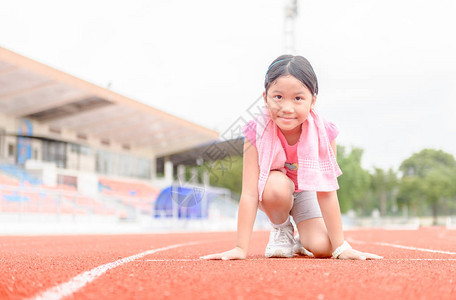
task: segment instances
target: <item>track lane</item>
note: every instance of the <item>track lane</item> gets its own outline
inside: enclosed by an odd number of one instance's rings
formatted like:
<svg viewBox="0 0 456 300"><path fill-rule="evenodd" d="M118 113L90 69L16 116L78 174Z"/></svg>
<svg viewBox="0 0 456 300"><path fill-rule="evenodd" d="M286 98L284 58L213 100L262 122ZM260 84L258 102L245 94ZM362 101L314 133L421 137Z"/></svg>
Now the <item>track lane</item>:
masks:
<svg viewBox="0 0 456 300"><path fill-rule="evenodd" d="M172 243L176 238L169 238L165 235L159 234L155 235L106 235L84 236L0 236L0 299L21 299L33 296L39 292L67 281L83 272L87 271L107 263L154 248L164 247ZM192 236L179 235L179 241L184 242L192 242Z"/></svg>
<svg viewBox="0 0 456 300"><path fill-rule="evenodd" d="M391 253L390 257L381 261L345 261L330 259L313 259L300 257L291 259L264 259L263 253L268 237L268 232L257 232L253 235L249 258L244 261L206 261L198 259L200 255L226 250L233 246L234 240L211 244L204 244L157 253L146 257L132 265L125 265L113 271L107 276L88 286L68 299L95 299L103 290L103 296L111 298L140 299L196 298L201 299L239 299L252 298L256 299L273 297L287 299L338 299L343 296L352 299L405 298L412 299L450 299L456 295L455 284L452 280L452 271L456 266L456 261L447 259L446 256L433 253L425 254L386 248L368 244L358 246L358 250L370 251L384 255ZM440 260L420 260L424 257Z"/></svg>
<svg viewBox="0 0 456 300"><path fill-rule="evenodd" d="M104 298L127 299L163 299L188 297L206 299L217 297L222 299L272 297L280 298L335 299L341 297L356 299L397 298L444 299L456 298L456 290L453 271L456 267L455 255L423 252L375 245L376 242L396 242L417 247L424 243L436 249L454 249L451 239L440 238L456 236L452 231L432 228L409 231L362 230L346 232L346 237L361 240L363 244L351 244L358 250L376 253L386 257L381 261L344 261L329 259L294 258L290 259L264 259L263 254L268 238L268 232L254 232L248 259L244 261L208 261L198 260L201 255L228 250L234 246L236 233L204 233L96 236L28 237L0 237L0 260L0 299L21 299L35 295L50 287L55 286L97 266L151 249L179 243L206 240L213 242L173 249L149 255L107 271L100 277L65 299L97 299Z"/></svg>
<svg viewBox="0 0 456 300"><path fill-rule="evenodd" d="M379 229L355 231L347 231L345 234L346 237L366 242L387 243L405 246L438 250L445 251L456 252L456 230L449 230L443 227L426 227L416 230L385 230Z"/></svg>

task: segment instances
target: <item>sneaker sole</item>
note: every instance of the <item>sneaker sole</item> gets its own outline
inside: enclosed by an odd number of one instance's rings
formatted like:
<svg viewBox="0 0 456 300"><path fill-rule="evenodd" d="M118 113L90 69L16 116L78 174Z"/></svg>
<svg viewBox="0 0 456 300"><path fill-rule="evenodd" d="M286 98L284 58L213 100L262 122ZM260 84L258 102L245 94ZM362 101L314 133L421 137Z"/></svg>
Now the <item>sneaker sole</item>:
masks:
<svg viewBox="0 0 456 300"><path fill-rule="evenodd" d="M288 258L293 257L293 253L288 250L289 251L282 249L273 249L275 250L270 253L266 252L265 255L266 258Z"/></svg>
<svg viewBox="0 0 456 300"><path fill-rule="evenodd" d="M312 253L304 248L302 247L303 248L294 247L293 252L294 253L300 255L306 256L313 257L313 253Z"/></svg>

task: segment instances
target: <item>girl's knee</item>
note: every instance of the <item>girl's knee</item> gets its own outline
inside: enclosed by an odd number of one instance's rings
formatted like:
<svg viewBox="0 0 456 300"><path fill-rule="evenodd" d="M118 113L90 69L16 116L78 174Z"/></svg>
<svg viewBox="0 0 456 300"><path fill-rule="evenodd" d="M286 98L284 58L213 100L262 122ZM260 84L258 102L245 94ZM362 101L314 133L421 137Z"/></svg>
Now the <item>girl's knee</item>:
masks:
<svg viewBox="0 0 456 300"><path fill-rule="evenodd" d="M276 203L280 202L291 203L292 197L294 190L294 184L286 175L279 171L271 171L270 173L263 192L263 199L264 203Z"/></svg>
<svg viewBox="0 0 456 300"><path fill-rule="evenodd" d="M329 239L327 236L326 238L322 237L323 238L318 238L311 241L308 245L308 250L313 253L314 257L319 258L324 258L331 257L332 255L332 247Z"/></svg>

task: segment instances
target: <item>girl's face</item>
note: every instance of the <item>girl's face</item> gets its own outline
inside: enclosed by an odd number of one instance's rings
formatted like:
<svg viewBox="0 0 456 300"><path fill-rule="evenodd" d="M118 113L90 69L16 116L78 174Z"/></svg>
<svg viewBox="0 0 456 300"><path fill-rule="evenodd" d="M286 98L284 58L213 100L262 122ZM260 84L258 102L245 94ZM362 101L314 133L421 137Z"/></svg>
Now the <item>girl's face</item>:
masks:
<svg viewBox="0 0 456 300"><path fill-rule="evenodd" d="M271 118L277 125L281 129L284 134L297 134L301 132L301 124L306 121L311 109L314 107L316 100L316 95L312 95L311 91L298 79L291 75L279 76L269 87L267 91L267 97L264 91L263 96Z"/></svg>

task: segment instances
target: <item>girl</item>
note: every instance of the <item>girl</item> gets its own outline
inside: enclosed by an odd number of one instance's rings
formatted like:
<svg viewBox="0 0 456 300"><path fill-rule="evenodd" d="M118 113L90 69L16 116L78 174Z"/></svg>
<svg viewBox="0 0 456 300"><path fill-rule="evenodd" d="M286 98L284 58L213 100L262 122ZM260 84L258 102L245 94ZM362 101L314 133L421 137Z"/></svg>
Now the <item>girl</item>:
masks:
<svg viewBox="0 0 456 300"><path fill-rule="evenodd" d="M336 191L339 187L336 178L342 174L336 161L336 143L337 129L333 124L326 121L316 113L315 107L318 90L317 78L308 60L301 56L283 55L273 61L266 72L264 98L265 108L262 115L248 123L244 128L245 139L244 143L242 191L239 205L237 243L234 249L225 252L200 257L204 259L221 259L225 260L246 258L257 209L263 210L269 218L272 228L269 242L265 253L265 257L292 257L294 253L317 257L332 257L342 259L380 259L380 256L355 250L344 240L340 210ZM297 225L299 235L294 239L294 228L288 215L292 215L294 221Z"/></svg>

